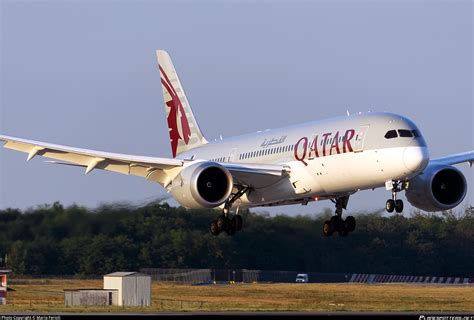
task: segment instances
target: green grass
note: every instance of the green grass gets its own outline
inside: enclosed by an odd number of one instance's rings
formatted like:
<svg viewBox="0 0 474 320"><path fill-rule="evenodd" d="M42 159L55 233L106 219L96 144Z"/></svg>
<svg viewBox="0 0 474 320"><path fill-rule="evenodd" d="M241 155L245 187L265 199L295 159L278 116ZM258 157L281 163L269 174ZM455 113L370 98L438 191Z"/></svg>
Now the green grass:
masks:
<svg viewBox="0 0 474 320"><path fill-rule="evenodd" d="M7 305L0 307L0 313L29 311L46 312L146 312L169 311L474 311L474 286L421 286L388 284L384 285L356 284L247 284L196 286L178 285L159 283L152 283L152 306L147 308L139 307L65 307L63 289L84 288L102 288L102 280L72 280L53 279L49 280L18 280L9 285L16 291L8 292Z"/></svg>

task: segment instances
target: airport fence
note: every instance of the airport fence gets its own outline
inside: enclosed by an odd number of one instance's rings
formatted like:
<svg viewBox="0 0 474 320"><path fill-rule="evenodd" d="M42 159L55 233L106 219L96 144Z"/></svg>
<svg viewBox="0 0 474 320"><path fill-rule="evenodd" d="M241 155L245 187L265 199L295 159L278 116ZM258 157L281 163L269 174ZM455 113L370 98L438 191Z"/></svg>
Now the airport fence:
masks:
<svg viewBox="0 0 474 320"><path fill-rule="evenodd" d="M193 284L224 283L255 283L259 282L278 283L294 283L298 272L294 271L273 271L259 270L237 269L172 269L150 268L143 268L140 272L151 276L153 281L170 282L181 284ZM308 273L310 282L321 283L329 283L348 282L351 278L352 274L314 273Z"/></svg>
<svg viewBox="0 0 474 320"><path fill-rule="evenodd" d="M140 269L140 272L151 276L153 281L167 282L171 282L181 284L206 284L212 282L212 269L172 269L150 268Z"/></svg>
<svg viewBox="0 0 474 320"><path fill-rule="evenodd" d="M380 283L403 282L431 283L444 284L470 284L474 283L474 278L450 276L452 277L404 275L365 274L349 273L327 273L284 271L251 270L245 269L170 269L149 268L145 269L141 269L140 272L150 275L154 281L171 282L181 284L198 284L221 283L294 283L298 273L303 273L308 274L309 283L342 283L346 282L355 283Z"/></svg>
<svg viewBox="0 0 474 320"><path fill-rule="evenodd" d="M474 283L474 278L460 277L449 277L427 276L405 275L394 275L372 274L353 274L348 282L359 283L422 283L429 284L427 283L436 284L467 284Z"/></svg>

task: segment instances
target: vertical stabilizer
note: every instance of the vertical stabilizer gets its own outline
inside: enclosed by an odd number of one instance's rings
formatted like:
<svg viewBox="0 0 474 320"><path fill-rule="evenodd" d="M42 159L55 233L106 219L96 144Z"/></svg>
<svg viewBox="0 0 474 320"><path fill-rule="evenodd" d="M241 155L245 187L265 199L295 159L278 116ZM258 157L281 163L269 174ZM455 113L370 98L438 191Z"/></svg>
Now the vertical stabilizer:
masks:
<svg viewBox="0 0 474 320"><path fill-rule="evenodd" d="M169 131L172 153L174 157L185 151L189 150L207 143L197 123L170 57L166 51L161 50L157 50L157 56L159 67L165 105L165 109Z"/></svg>

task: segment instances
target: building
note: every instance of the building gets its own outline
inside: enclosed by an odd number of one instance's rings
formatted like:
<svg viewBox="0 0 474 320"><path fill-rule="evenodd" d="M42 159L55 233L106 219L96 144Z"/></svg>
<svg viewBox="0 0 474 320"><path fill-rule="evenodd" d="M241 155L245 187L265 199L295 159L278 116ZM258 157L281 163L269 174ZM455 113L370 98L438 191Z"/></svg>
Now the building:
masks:
<svg viewBox="0 0 474 320"><path fill-rule="evenodd" d="M135 272L115 272L104 276L104 289L108 290L113 289L118 290L118 306L151 306L151 276Z"/></svg>
<svg viewBox="0 0 474 320"><path fill-rule="evenodd" d="M65 306L105 306L118 305L118 290L89 289L72 289L70 290L65 290Z"/></svg>
<svg viewBox="0 0 474 320"><path fill-rule="evenodd" d="M7 303L7 289L8 291L7 284L7 274L11 273L11 270L6 270L2 269L1 271L0 269L0 305L3 305Z"/></svg>
<svg viewBox="0 0 474 320"><path fill-rule="evenodd" d="M151 277L147 275L136 272L115 272L104 276L103 289L70 289L64 290L64 300L66 306L137 306L146 307L151 305Z"/></svg>

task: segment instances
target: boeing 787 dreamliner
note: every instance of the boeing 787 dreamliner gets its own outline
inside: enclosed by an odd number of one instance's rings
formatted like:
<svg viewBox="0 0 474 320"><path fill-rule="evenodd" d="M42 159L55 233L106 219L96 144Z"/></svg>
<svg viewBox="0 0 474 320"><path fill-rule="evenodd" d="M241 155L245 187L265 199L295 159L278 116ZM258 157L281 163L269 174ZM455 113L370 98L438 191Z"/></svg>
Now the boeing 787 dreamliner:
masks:
<svg viewBox="0 0 474 320"><path fill-rule="evenodd" d="M323 234L330 237L335 231L344 237L355 229L356 221L353 216L342 217L343 209L347 208L349 197L358 191L384 187L392 194L386 202L386 211L403 212L403 201L397 198L397 192L405 191L407 200L415 207L427 211L438 211L454 208L462 202L466 194L467 184L464 175L453 165L469 161L471 167L474 161L474 151L457 154L430 160L427 145L420 130L413 121L401 115L382 112L374 112L344 116L232 137L213 142L206 140L196 120L168 52L157 50L157 58L163 92L173 158L161 158L121 154L82 149L1 135L0 139L6 143L3 147L27 153L27 161L38 155L53 159L52 163L84 167L86 175L97 168L129 175L139 176L161 185L182 205L188 208L220 208L223 212L210 223L210 232L215 235L224 232L231 236L242 229L243 221L238 212L239 208L296 204L306 204L312 201L332 200L336 208L334 217L324 223Z"/></svg>

